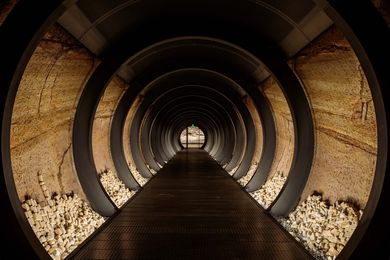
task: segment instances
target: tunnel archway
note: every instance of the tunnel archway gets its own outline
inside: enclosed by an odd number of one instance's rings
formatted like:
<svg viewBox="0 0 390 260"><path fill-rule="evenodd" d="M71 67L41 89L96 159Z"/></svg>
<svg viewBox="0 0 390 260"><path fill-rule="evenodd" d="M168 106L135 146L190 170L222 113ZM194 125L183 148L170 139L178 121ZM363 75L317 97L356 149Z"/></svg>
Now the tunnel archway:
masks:
<svg viewBox="0 0 390 260"><path fill-rule="evenodd" d="M193 123L193 124L187 126L181 131L180 138L180 143L182 147L187 149L190 148L196 148L200 149L201 148L205 145L205 135L204 131Z"/></svg>
<svg viewBox="0 0 390 260"><path fill-rule="evenodd" d="M136 193L181 150L180 135L185 127L194 123L205 133L205 143L200 146L238 181L247 178L241 184L250 193L264 189L282 168L284 179L267 208L269 214L275 217L287 217L314 191L321 191L333 201L350 201L363 212L351 237L339 252L339 258L372 256L374 247L379 258L387 255L385 208L388 191L388 105L384 99L384 90L390 81L384 65L389 57L389 28L370 2L352 3L348 1L301 1L302 6L294 8L288 3L261 1L234 1L230 3L199 1L184 3L172 0L165 4L173 8L162 8L160 1L150 1L111 3L104 1L44 1L32 4L28 1L18 1L0 27L2 61L0 81L2 87L2 184L1 201L7 214L9 248L20 245L19 256L36 256L45 259L50 257L34 231L21 203L26 196L49 201L59 193L74 199L73 194L79 194L99 220L114 216L120 210L102 182L100 172L109 168L122 188ZM358 66L353 73L341 66L354 81L359 81L360 92L356 95L355 86L347 86L334 96L326 96L327 90L337 88L341 72L329 86L313 79L316 73L333 74L327 65L319 66L319 71L309 70L317 65L309 59L324 50L325 61L332 60L331 52L346 51L345 63ZM104 142L93 141L92 134L103 129ZM340 45L326 45L322 39L327 38L339 40ZM345 103L333 102L346 93ZM71 78L72 88L67 88L65 77ZM354 158L342 161L348 151ZM316 40L332 23L336 24ZM340 172L323 179L328 172ZM28 159L32 157L36 165L32 166ZM370 17L364 23L359 17ZM20 23L21 17L30 23ZM63 27L52 27L57 22ZM123 17L133 17L124 22ZM331 170L326 171L326 162Z"/></svg>

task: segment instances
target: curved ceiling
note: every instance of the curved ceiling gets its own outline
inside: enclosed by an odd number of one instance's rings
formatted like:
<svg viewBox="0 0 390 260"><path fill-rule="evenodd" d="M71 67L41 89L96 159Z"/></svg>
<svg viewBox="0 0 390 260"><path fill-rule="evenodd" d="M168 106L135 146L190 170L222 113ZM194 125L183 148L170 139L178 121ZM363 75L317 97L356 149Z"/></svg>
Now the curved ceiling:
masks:
<svg viewBox="0 0 390 260"><path fill-rule="evenodd" d="M193 31L194 35L201 35L208 30L218 31L222 28L243 28L247 30L251 30L255 33L252 37L259 36L275 44L284 51L287 56L292 56L305 46L332 24L332 20L326 15L321 6L309 0L302 0L298 3L289 1L262 1L258 0L238 1L176 1L172 0L168 1L147 0L137 1L96 1L82 0L71 6L59 19L59 23L96 55L102 55L107 49L118 41L129 37L133 39L138 37L147 38L146 36L158 33L168 34L171 28L178 26L185 29L187 34ZM121 74L125 75L129 73L124 68Z"/></svg>

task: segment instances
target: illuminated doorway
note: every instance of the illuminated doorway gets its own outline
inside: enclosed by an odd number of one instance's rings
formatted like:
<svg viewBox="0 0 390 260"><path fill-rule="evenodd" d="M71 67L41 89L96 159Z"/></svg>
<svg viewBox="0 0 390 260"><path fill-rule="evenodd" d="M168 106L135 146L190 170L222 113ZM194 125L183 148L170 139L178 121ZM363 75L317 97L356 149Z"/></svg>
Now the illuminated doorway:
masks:
<svg viewBox="0 0 390 260"><path fill-rule="evenodd" d="M198 127L194 125L185 128L182 132L180 136L180 142L183 147L187 149L190 148L202 148L205 142L205 135L203 131Z"/></svg>

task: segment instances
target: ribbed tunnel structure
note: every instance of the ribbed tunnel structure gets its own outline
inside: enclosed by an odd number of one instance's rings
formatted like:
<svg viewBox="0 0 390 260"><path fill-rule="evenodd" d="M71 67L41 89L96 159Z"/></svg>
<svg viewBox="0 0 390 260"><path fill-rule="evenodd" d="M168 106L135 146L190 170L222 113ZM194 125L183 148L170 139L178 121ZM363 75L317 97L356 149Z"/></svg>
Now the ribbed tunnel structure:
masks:
<svg viewBox="0 0 390 260"><path fill-rule="evenodd" d="M388 138L389 106L384 93L390 85L390 74L386 65L390 59L390 6L386 1L312 0L286 1L266 0L198 1L122 0L37 1L19 0L0 4L1 168L1 200L3 245L1 254L22 259L91 258L87 248L97 250L106 230L114 230L128 219L129 228L114 234L126 237L122 232L131 228L145 214L144 223L168 221L172 226L147 231L159 230L167 236L167 241L155 235L151 241L168 245L168 241L183 245L178 258L249 258L259 255L244 250L261 252L259 256L294 259L311 258L310 253L318 259L389 259L389 233L386 209L390 188L388 168ZM215 254L212 242L223 248L218 238L204 237L211 251L189 256L191 240L172 240L172 230L191 233L191 225L199 225L197 230L243 230L239 223L243 220L256 231L250 237L257 243L244 247L244 239L237 234L237 254ZM188 194L181 191L182 187L193 191L190 200L195 200L198 192L204 206L218 218L229 209L237 213L237 220L213 221L207 210L200 213L198 222L181 223ZM197 126L204 134L204 143L199 150L185 149L180 140L181 133L190 126ZM271 225L277 246L264 249L255 234L261 225ZM162 207L169 207L179 210L169 222ZM145 255L127 254L128 259L150 257ZM170 194L178 197L177 202L163 199ZM218 192L229 198L219 202ZM231 236L224 246L233 248ZM140 248L147 252L142 235ZM107 253L106 258L124 255ZM279 247L284 254L271 253ZM138 241L135 236L126 243ZM179 222L186 228L176 228ZM157 250L161 257L169 257Z"/></svg>

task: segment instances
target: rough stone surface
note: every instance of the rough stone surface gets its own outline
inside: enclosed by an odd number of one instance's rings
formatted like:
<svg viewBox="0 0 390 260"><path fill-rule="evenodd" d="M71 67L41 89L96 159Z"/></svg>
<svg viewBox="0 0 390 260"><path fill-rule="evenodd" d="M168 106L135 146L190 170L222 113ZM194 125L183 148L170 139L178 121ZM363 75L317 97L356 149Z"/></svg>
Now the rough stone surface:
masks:
<svg viewBox="0 0 390 260"><path fill-rule="evenodd" d="M100 174L99 177L102 185L111 199L115 204L119 208L125 204L135 193L135 191L130 191L125 185L117 176L112 170L106 170Z"/></svg>
<svg viewBox="0 0 390 260"><path fill-rule="evenodd" d="M133 121L133 119L142 101L142 97L138 96L134 101L127 115L125 122L123 134L123 142L124 152L127 163L131 168L129 168L138 183L138 179L140 185L143 181L143 177L139 174L138 170L134 167L135 163L132 156L130 145L131 140L130 139L130 128ZM135 172L133 174L132 168Z"/></svg>
<svg viewBox="0 0 390 260"><path fill-rule="evenodd" d="M239 165L237 165L237 166L228 172L231 176L232 175L236 172L239 167Z"/></svg>
<svg viewBox="0 0 390 260"><path fill-rule="evenodd" d="M135 115L143 99L141 96L137 96L132 105L131 106L126 118L124 127L123 136L122 141L123 139L123 144L125 157L129 167L130 172L134 175L133 176L140 185L140 186L144 186L148 181L148 179L142 176L137 169L136 169L134 160L132 156L130 144L131 143L130 136L130 129Z"/></svg>
<svg viewBox="0 0 390 260"><path fill-rule="evenodd" d="M349 239L358 222L356 211L351 205L340 201L349 201L361 208L365 206L370 192L375 169L377 142L375 116L371 95L367 81L352 48L338 29L332 27L292 59L289 64L301 81L311 104L315 125L315 156L310 177L301 198L305 198L317 191L323 194L324 198L332 203L332 207L322 201L322 197L309 197L308 202L299 206L295 212L290 215L290 220L281 220L282 224L317 257L322 258L334 259ZM293 151L293 127L290 113L282 93L274 80L270 78L263 83L261 87L272 107L277 129L277 149L270 176L282 168L286 173L290 168ZM258 190L258 194L252 193L258 201L264 200ZM333 234L328 232L322 233L315 228L322 225L322 230L331 230ZM326 222L317 210L326 212ZM311 231L302 227L316 227ZM313 222L312 218L318 218L318 222ZM336 237L340 240L336 241L335 234L342 235ZM264 196L270 193L264 191Z"/></svg>
<svg viewBox="0 0 390 260"><path fill-rule="evenodd" d="M149 164L146 164L146 165L148 169L151 173L152 175L153 173L153 175L157 173L154 169L151 168Z"/></svg>
<svg viewBox="0 0 390 260"><path fill-rule="evenodd" d="M297 55L295 59L291 61L291 66L299 77L304 85L312 106L315 124L315 156L310 177L301 198L304 198L316 191L321 192L325 199L329 199L332 203L339 200L348 201L353 201L364 209L371 189L375 169L377 149L377 143L375 113L371 95L368 84L360 65L351 47L340 31L334 27L332 27Z"/></svg>
<svg viewBox="0 0 390 260"><path fill-rule="evenodd" d="M118 102L128 86L125 82L115 75L108 85L98 105L95 116L93 126L92 136L92 140L93 154L96 168L98 172L102 172L106 169L115 169L113 161L111 156L110 145L110 133L112 117Z"/></svg>
<svg viewBox="0 0 390 260"><path fill-rule="evenodd" d="M249 182L256 171L258 166L258 163L256 162L253 164L252 164L250 168L246 174L247 175L245 175L236 181L242 186L244 186Z"/></svg>
<svg viewBox="0 0 390 260"><path fill-rule="evenodd" d="M281 172L277 172L277 173L267 180L265 184L258 190L250 193L250 194L263 208L267 209L277 197L284 185L287 179L287 177Z"/></svg>
<svg viewBox="0 0 390 260"><path fill-rule="evenodd" d="M336 202L332 206L323 200L321 195L311 195L304 201L286 218L277 219L289 232L296 240L300 242L318 259L335 259L344 247L356 228L360 219L362 212L357 210L354 206L345 202Z"/></svg>
<svg viewBox="0 0 390 260"><path fill-rule="evenodd" d="M261 119L259 115L255 105L252 99L247 96L246 96L244 100L243 101L250 113L255 126L256 138L255 151L253 157L252 156L251 166L257 165L262 155L263 143L263 131ZM252 177L256 170L252 168L252 171L248 171L246 175L245 181L243 180L246 184L250 179ZM248 174L251 176L247 176Z"/></svg>
<svg viewBox="0 0 390 260"><path fill-rule="evenodd" d="M272 178L272 177L279 172L283 172L287 174L290 170L293 157L294 149L294 128L291 113L288 104L284 95L282 91L274 79L270 77L261 85L261 89L263 93L268 100L272 110L275 124L276 132L276 141L275 154L274 158L269 174L268 178Z"/></svg>
<svg viewBox="0 0 390 260"><path fill-rule="evenodd" d="M143 177L139 172L134 165L130 164L129 163L129 167L130 171L133 175L135 179L142 188L148 181L148 179Z"/></svg>
<svg viewBox="0 0 390 260"><path fill-rule="evenodd" d="M44 248L53 259L63 259L95 231L98 227L104 223L105 219L92 210L90 206L76 194L49 193L47 189L47 185L42 174L38 174L37 177L39 180L40 187L45 195L44 200L28 199L22 203L22 208L24 209L27 219L36 235Z"/></svg>
<svg viewBox="0 0 390 260"><path fill-rule="evenodd" d="M78 43L59 26L54 24L48 31L35 50L21 80L13 108L10 143L12 166L15 183L19 196L22 202L26 193L40 201L44 199L44 195L40 188L37 178L38 172L44 176L49 192L69 193L73 192L85 199L84 194L79 183L74 167L72 149L72 134L73 120L78 100L86 81L98 62L89 52Z"/></svg>

